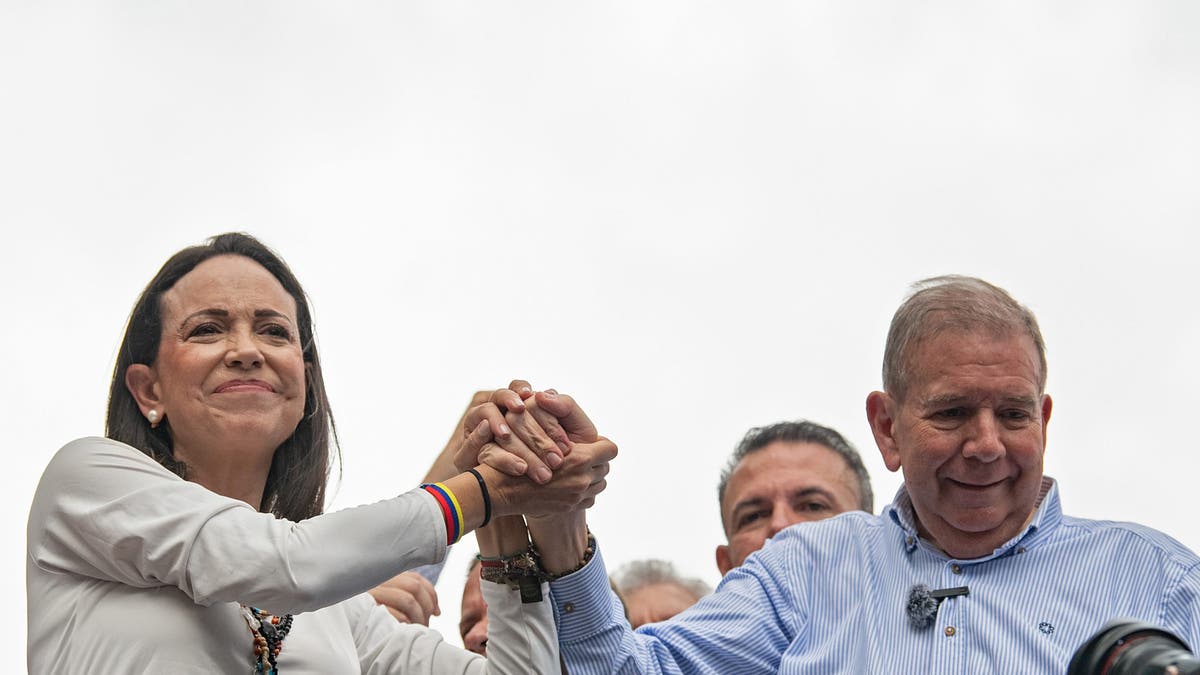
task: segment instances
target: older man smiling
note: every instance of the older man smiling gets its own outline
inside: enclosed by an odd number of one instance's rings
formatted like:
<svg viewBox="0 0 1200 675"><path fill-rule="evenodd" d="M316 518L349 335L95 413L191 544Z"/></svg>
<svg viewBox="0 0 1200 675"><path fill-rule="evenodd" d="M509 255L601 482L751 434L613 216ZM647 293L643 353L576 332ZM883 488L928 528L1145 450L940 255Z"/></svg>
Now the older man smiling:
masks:
<svg viewBox="0 0 1200 675"><path fill-rule="evenodd" d="M530 532L555 578L551 587L563 656L572 674L651 672L718 673L1039 673L1064 672L1074 650L1113 616L1160 624L1193 645L1200 644L1200 557L1165 535L1137 524L1086 520L1063 515L1058 483L1043 475L1043 456L1052 403L1046 392L1045 346L1034 315L1001 289L976 278L953 276L921 281L895 314L888 337L883 370L884 389L867 396L867 417L885 463L892 471L903 471L904 485L879 517L858 511L783 531L726 576L716 592L673 619L631 632L610 599L599 546L580 547L587 534L578 515L530 522ZM942 591L911 603L924 587ZM926 614L915 621L914 606Z"/></svg>

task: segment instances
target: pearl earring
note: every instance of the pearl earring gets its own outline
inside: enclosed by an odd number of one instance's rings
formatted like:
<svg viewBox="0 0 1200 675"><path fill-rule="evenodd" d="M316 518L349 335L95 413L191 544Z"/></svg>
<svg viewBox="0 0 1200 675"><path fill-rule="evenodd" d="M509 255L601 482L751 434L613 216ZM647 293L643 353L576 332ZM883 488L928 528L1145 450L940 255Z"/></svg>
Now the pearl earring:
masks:
<svg viewBox="0 0 1200 675"><path fill-rule="evenodd" d="M152 428L155 428L159 422L160 416L157 410L151 409L146 414L146 416L151 425Z"/></svg>

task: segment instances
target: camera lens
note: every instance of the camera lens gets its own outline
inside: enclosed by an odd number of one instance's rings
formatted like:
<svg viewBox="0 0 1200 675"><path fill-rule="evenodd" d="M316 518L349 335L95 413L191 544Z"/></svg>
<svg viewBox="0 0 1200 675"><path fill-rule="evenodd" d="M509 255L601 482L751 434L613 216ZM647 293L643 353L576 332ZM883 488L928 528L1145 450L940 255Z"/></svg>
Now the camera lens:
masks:
<svg viewBox="0 0 1200 675"><path fill-rule="evenodd" d="M1068 675L1140 675L1169 672L1186 673L1200 673L1200 664L1181 640L1170 632L1146 623L1134 621L1116 620L1108 623L1075 653L1068 668ZM1175 671L1166 671L1171 666L1176 667Z"/></svg>

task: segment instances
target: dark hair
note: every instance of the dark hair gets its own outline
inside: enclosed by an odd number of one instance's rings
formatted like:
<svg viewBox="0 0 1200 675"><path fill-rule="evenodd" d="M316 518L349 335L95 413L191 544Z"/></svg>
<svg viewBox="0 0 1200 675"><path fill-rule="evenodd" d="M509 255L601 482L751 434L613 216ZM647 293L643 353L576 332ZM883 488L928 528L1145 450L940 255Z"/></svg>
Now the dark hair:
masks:
<svg viewBox="0 0 1200 675"><path fill-rule="evenodd" d="M251 259L271 273L295 301L299 336L305 367L306 383L304 416L290 437L281 444L274 453L259 509L296 522L322 513L332 456L340 462L335 425L325 389L314 336L312 319L306 296L299 282L283 260L274 252L252 236L242 233L225 233L210 238L206 244L185 248L168 259L142 292L131 313L117 357L110 389L105 432L107 437L137 448L179 476L187 478L187 466L174 455L168 419L152 429L125 384L126 371L133 364L153 365L158 355L162 332L162 296L202 262L219 255L237 255Z"/></svg>
<svg viewBox="0 0 1200 675"><path fill-rule="evenodd" d="M841 457L855 474L859 496L859 508L869 513L873 511L873 494L869 474L857 450L837 430L809 421L802 420L781 422L767 426L751 428L739 443L722 471L718 487L719 505L723 504L724 497L730 478L740 462L748 455L778 441L815 443L828 448Z"/></svg>

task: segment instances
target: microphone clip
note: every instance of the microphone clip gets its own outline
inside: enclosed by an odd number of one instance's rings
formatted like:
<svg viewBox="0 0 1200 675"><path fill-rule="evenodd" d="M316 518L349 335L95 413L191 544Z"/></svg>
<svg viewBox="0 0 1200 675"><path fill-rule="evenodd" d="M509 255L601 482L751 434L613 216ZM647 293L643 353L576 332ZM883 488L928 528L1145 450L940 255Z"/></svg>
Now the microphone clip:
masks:
<svg viewBox="0 0 1200 675"><path fill-rule="evenodd" d="M916 584L910 590L906 605L906 612L911 625L918 630L925 629L932 625L942 600L949 597L965 596L969 595L969 588L964 586L942 589L930 590L925 584Z"/></svg>

